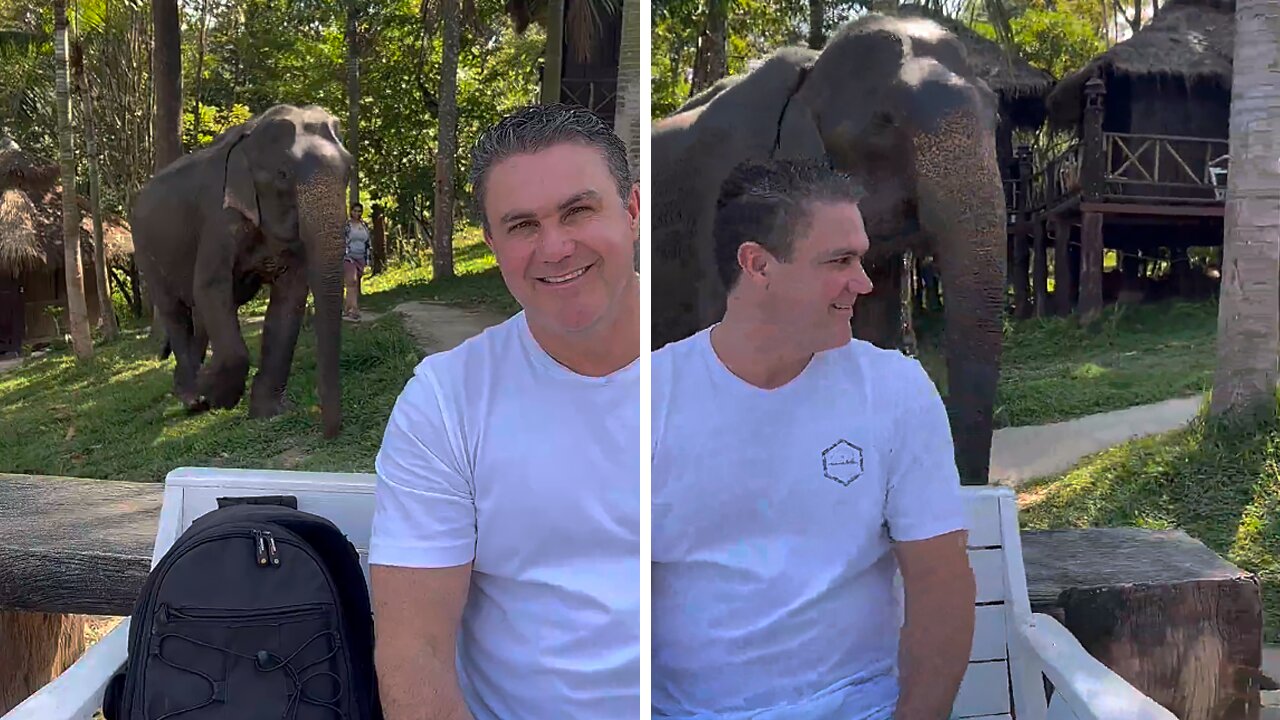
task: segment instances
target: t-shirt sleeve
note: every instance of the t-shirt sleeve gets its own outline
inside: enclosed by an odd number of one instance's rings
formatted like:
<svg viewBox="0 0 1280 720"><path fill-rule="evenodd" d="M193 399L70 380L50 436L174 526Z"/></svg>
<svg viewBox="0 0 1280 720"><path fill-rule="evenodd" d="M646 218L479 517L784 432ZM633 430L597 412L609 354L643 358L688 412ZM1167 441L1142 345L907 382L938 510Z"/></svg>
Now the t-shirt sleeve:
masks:
<svg viewBox="0 0 1280 720"><path fill-rule="evenodd" d="M887 486L885 515L891 539L898 542L923 540L965 528L965 516L949 418L944 404L934 384L918 361L911 360L895 407L896 419L890 444L892 455Z"/></svg>
<svg viewBox="0 0 1280 720"><path fill-rule="evenodd" d="M476 517L472 477L464 461L463 440L457 435L458 419L450 416L430 368L415 375L406 385L392 411L376 461L375 509L370 547L370 564L425 568L457 566L474 560L476 538Z"/></svg>

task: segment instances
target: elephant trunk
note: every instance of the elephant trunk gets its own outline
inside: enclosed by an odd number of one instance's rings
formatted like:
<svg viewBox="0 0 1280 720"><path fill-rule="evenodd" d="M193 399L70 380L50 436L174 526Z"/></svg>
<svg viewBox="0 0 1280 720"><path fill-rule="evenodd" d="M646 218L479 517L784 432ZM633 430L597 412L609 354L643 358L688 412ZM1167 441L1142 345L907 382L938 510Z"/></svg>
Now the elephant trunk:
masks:
<svg viewBox="0 0 1280 720"><path fill-rule="evenodd" d="M343 232L345 221L345 176L331 163L317 161L312 168L308 168L299 173L298 196L299 232L306 248L308 283L314 302L313 327L316 335L317 355L317 388L320 401L324 436L331 439L339 434L341 426L341 397L339 375L341 328L341 309L343 294L343 259L345 251Z"/></svg>
<svg viewBox="0 0 1280 720"><path fill-rule="evenodd" d="M921 228L935 239L943 282L948 397L947 401L961 482L967 485L982 485L988 482L994 411L1003 345L1003 300L1006 238L1005 206L991 122L976 113L972 104L959 103L934 118L928 131L914 136L918 189L918 209Z"/></svg>

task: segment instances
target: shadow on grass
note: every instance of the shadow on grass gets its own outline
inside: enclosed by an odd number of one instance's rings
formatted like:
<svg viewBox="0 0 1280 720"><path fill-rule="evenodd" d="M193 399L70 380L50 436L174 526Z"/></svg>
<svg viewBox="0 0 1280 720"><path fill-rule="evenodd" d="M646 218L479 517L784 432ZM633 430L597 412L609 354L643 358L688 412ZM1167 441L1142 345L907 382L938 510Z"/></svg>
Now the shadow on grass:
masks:
<svg viewBox="0 0 1280 720"><path fill-rule="evenodd" d="M1000 380L994 418L997 427L1043 424L1206 392L1211 387L1214 364L1217 315L1217 301L1198 302L1170 301L1141 306L1109 306L1097 323L1082 329L1073 318L1051 318L1011 321L1006 328ZM933 312L917 319L921 361L945 395L947 384L942 314Z"/></svg>
<svg viewBox="0 0 1280 720"><path fill-rule="evenodd" d="M1280 641L1280 460L1280 423L1271 417L1256 428L1243 429L1205 420L1203 415L1184 430L1131 442L1095 456L1068 474L1025 485L1019 491L1021 525L1028 530L1091 527L1139 527L1183 530L1238 566L1261 576L1267 641Z"/></svg>

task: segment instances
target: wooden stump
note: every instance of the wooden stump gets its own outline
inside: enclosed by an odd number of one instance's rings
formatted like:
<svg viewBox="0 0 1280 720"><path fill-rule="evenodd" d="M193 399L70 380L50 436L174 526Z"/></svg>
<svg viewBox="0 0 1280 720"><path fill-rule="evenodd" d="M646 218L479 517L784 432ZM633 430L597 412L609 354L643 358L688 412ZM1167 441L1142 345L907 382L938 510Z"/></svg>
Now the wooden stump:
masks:
<svg viewBox="0 0 1280 720"><path fill-rule="evenodd" d="M4 714L59 675L82 655L86 648L83 616L16 611L0 612L0 646L6 671L0 674L0 714Z"/></svg>
<svg viewBox="0 0 1280 720"><path fill-rule="evenodd" d="M1131 528L1023 532L1024 559L1032 610L1057 617L1093 656L1183 720L1258 720L1260 711L1262 608L1259 579L1227 562L1198 541L1179 531L1153 531Z"/></svg>

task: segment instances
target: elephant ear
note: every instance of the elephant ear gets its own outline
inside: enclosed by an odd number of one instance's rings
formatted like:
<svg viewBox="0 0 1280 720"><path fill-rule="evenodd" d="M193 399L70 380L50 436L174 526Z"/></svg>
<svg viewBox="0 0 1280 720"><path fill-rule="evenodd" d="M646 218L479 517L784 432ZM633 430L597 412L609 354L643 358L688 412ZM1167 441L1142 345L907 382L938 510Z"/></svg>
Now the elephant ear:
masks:
<svg viewBox="0 0 1280 720"><path fill-rule="evenodd" d="M775 159L821 159L830 162L815 120L807 104L800 98L793 95L789 100L783 114L779 129L777 143L774 154Z"/></svg>
<svg viewBox="0 0 1280 720"><path fill-rule="evenodd" d="M253 225L258 225L260 220L258 209L258 201L252 173L245 150L242 144L248 133L244 132L232 140L225 160L224 191L223 207L240 211Z"/></svg>

